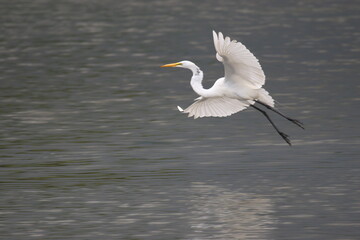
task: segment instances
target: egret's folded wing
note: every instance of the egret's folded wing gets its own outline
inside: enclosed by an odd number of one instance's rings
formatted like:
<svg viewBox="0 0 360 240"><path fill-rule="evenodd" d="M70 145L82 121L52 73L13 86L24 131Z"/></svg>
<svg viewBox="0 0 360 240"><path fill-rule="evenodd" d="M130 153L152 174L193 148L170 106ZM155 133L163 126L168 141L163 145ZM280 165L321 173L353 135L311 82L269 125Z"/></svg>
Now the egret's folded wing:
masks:
<svg viewBox="0 0 360 240"><path fill-rule="evenodd" d="M245 85L254 89L260 88L265 82L265 76L260 64L257 58L241 43L235 40L231 41L229 37L224 38L223 34L220 31L217 35L213 30L214 45L217 53L216 56L217 59L224 64L225 72L225 81L231 81L234 83Z"/></svg>
<svg viewBox="0 0 360 240"><path fill-rule="evenodd" d="M217 98L203 98L194 102L194 103L184 110L183 111L184 113L188 113L188 117L194 117L195 119L200 117L224 117L229 116L246 108L251 104L247 101L241 101L237 99L228 98L224 97L219 97Z"/></svg>

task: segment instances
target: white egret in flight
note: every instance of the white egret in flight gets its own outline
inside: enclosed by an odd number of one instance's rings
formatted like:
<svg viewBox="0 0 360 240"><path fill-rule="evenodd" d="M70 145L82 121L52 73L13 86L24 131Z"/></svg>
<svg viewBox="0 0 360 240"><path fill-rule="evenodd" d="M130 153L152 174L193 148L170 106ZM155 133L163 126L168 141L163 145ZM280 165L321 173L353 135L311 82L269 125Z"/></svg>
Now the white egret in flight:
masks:
<svg viewBox="0 0 360 240"><path fill-rule="evenodd" d="M202 85L203 73L197 65L189 61L183 61L164 65L160 67L175 67L186 68L192 71L193 74L190 83L193 89L200 97L194 100L196 101L184 110L178 106L179 112L188 113L189 117L199 118L204 117L226 117L243 110L250 106L259 111L264 115L282 138L291 146L291 143L288 135L280 131L265 111L254 104L257 103L276 113L300 127L304 129L303 124L297 120L286 116L274 108L274 100L264 88L262 88L265 82L265 76L257 58L241 43L224 36L221 32L217 33L213 31L213 36L217 60L223 63L225 71L225 76L217 80L212 87L208 89L204 89Z"/></svg>

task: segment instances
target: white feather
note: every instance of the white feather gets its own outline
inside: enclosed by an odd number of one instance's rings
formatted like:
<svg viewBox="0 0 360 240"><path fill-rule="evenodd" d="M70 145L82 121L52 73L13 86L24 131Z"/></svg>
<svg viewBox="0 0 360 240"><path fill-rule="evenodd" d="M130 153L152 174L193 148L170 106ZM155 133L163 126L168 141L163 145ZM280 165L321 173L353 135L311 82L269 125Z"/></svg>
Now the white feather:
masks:
<svg viewBox="0 0 360 240"><path fill-rule="evenodd" d="M218 35L213 31L214 45L217 53L216 56L217 59L224 64L225 72L225 81L249 87L253 89L259 89L265 82L265 75L257 59L241 42L231 41L229 37L224 38L220 31Z"/></svg>
<svg viewBox="0 0 360 240"><path fill-rule="evenodd" d="M184 110L182 112L187 113L189 117L199 118L204 117L224 117L229 116L246 108L250 105L248 101L243 101L236 99L224 97L219 97L215 98L203 98L194 102L194 103Z"/></svg>

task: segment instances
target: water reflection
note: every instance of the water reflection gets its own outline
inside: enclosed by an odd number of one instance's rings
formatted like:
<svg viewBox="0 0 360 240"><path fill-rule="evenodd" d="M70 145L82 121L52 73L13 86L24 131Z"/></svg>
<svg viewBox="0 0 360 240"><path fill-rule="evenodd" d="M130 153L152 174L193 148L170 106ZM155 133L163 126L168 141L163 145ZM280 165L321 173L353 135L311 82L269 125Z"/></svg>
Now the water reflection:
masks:
<svg viewBox="0 0 360 240"><path fill-rule="evenodd" d="M231 191L222 187L199 182L193 182L189 192L192 197L190 201L190 209L189 218L190 226L193 232L188 235L187 239L268 239L276 221L272 216L274 206L270 199L264 196L251 193L244 193L236 191Z"/></svg>

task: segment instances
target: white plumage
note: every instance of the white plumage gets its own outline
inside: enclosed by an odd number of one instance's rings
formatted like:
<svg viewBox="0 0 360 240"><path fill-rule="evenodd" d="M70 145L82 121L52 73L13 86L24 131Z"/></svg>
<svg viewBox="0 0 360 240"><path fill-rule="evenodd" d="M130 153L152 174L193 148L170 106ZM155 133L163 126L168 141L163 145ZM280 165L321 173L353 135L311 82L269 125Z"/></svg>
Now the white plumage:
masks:
<svg viewBox="0 0 360 240"><path fill-rule="evenodd" d="M224 97L214 97L210 98L202 98L198 100L183 111L184 113L188 113L190 117L198 118L199 117L226 117L231 115L244 109L249 106L249 103L232 98Z"/></svg>
<svg viewBox="0 0 360 240"><path fill-rule="evenodd" d="M218 60L224 64L225 72L225 81L238 84L244 87L248 87L252 89L257 89L264 85L265 81L265 76L260 64L257 58L241 43L235 40L231 41L229 37L224 38L221 32L217 35L213 30L214 45L217 53L216 55Z"/></svg>
<svg viewBox="0 0 360 240"><path fill-rule="evenodd" d="M213 30L213 37L217 60L223 63L224 66L225 76L217 80L212 87L208 89L204 89L202 85L203 73L197 65L189 61L183 61L164 65L161 67L178 67L190 69L193 74L190 83L192 88L200 97L192 104L184 110L178 106L179 112L188 113L189 117L199 118L206 117L226 117L243 110L250 106L258 110L265 115L276 130L290 146L290 141L287 135L279 131L269 117L266 112L253 105L256 102L279 114L303 129L301 122L291 118L287 117L274 108L274 100L264 88L262 88L265 82L265 75L257 58L241 43L224 36L221 32L217 33Z"/></svg>
<svg viewBox="0 0 360 240"><path fill-rule="evenodd" d="M181 112L188 113L189 117L199 118L204 117L225 117L245 109L256 100L262 101L270 106L274 106L274 101L267 91L261 87L265 82L265 75L256 57L242 44L234 40L232 42L229 37L224 38L222 33L217 34L213 31L214 44L216 51L216 58L223 63L225 71L225 77L218 79L210 89L204 89L202 86L203 74L199 67L189 61L182 61L178 63L164 65L163 67L180 67L190 69L193 73L191 81L191 85L195 92L201 96L191 105Z"/></svg>

